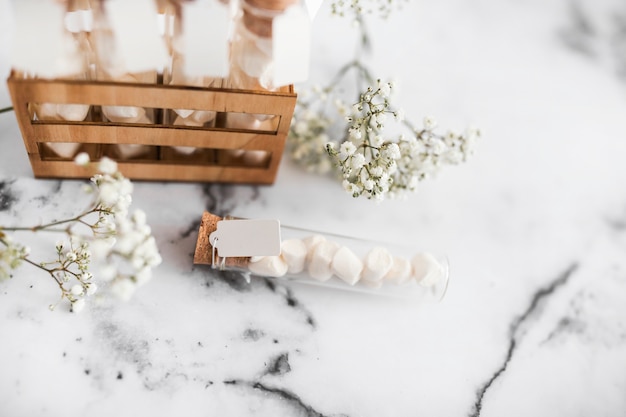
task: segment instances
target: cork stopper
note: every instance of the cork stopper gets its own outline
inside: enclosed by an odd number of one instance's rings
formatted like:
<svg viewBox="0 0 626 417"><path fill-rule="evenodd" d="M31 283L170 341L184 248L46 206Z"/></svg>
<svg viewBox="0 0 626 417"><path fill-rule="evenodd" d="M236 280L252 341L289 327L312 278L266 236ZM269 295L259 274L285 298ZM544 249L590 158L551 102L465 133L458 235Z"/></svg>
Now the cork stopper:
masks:
<svg viewBox="0 0 626 417"><path fill-rule="evenodd" d="M197 239L196 248L194 255L194 264L200 264L211 265L213 248L208 237L213 231L217 230L217 223L224 218L205 211L202 216L201 222ZM248 266L250 259L249 257L233 257L231 258L225 258L225 267L234 268L248 269ZM219 255L219 250L217 254Z"/></svg>
<svg viewBox="0 0 626 417"><path fill-rule="evenodd" d="M299 0L244 0L251 6L260 9L279 11L283 11L291 5L295 4Z"/></svg>

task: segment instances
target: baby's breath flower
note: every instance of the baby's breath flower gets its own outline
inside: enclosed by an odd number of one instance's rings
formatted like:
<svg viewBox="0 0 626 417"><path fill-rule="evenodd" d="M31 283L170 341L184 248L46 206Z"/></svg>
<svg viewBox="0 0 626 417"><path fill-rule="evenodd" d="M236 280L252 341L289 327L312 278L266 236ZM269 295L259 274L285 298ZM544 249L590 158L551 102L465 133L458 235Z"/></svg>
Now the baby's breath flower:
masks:
<svg viewBox="0 0 626 417"><path fill-rule="evenodd" d="M75 158L75 163L80 166L85 166L89 164L90 160L89 154L85 152L80 152Z"/></svg>
<svg viewBox="0 0 626 417"><path fill-rule="evenodd" d="M98 168L101 173L111 175L117 172L117 163L111 159L106 157L102 158L99 164Z"/></svg>
<svg viewBox="0 0 626 417"><path fill-rule="evenodd" d="M79 296L83 294L84 290L82 285L77 284L73 286L72 286L70 291L72 295Z"/></svg>
<svg viewBox="0 0 626 417"><path fill-rule="evenodd" d="M339 152L330 147L326 147L329 156L335 159L343 178L343 188L354 197L362 196L380 201L387 196L394 198L402 198L406 193L415 191L418 182L434 175L443 165L463 162L471 152L473 142L470 138L478 137L478 133L474 131L464 136L449 132L445 135L436 134L435 129L438 123L431 117L424 118L424 128L415 130L413 137L401 135L395 139L387 138L384 134L387 113L392 113L397 121L404 119L402 110L391 111L389 102L387 98L392 88L392 84L379 81L377 89L369 87L360 96L360 101L353 106L353 113L348 133L350 140L343 142ZM363 130L367 131L366 135L355 135Z"/></svg>
<svg viewBox="0 0 626 417"><path fill-rule="evenodd" d="M426 116L423 121L425 131L429 131L435 128L437 124L435 119L430 116Z"/></svg>
<svg viewBox="0 0 626 417"><path fill-rule="evenodd" d="M127 301L131 298L134 293L136 289L136 285L128 278L125 278L114 281L111 286L111 290L116 296L122 300Z"/></svg>
<svg viewBox="0 0 626 417"><path fill-rule="evenodd" d="M359 170L360 169L365 165L366 161L365 157L363 154L359 153L358 154L354 154L351 158L350 166L355 170Z"/></svg>
<svg viewBox="0 0 626 417"><path fill-rule="evenodd" d="M346 141L341 144L339 152L340 154L340 158L344 159L353 155L356 150L356 149L355 145L351 142L350 141Z"/></svg>
<svg viewBox="0 0 626 417"><path fill-rule="evenodd" d="M87 283L85 286L86 290L86 294L89 296L91 296L95 294L97 292L98 288L97 284L93 283Z"/></svg>
<svg viewBox="0 0 626 417"><path fill-rule="evenodd" d="M85 300L84 298L80 298L73 301L72 300L71 307L71 311L75 313L79 313L84 309L85 305Z"/></svg>
<svg viewBox="0 0 626 417"><path fill-rule="evenodd" d="M100 172L91 178L92 188L96 190L93 206L81 214L72 218L34 227L33 231L46 230L64 233L67 240L58 240L55 245L55 259L48 262L35 262L30 259L30 250L25 246L13 242L6 230L23 230L27 228L4 229L0 226L0 279L10 277L10 271L16 268L24 261L37 266L48 273L58 286L61 292L61 299L66 299L71 305L71 311L78 313L84 308L87 299L98 291L96 280L108 281L112 285L118 282L126 282L133 286L135 276L141 276L144 283L151 272L151 269L160 264L162 260L157 248L156 242L146 221L146 214L140 210L135 210L131 216L128 215L131 202L132 183L117 170L117 162L104 158L98 165ZM104 265L100 273L92 274L91 268L92 257ZM76 163L85 164L89 163L87 156L79 155L76 159ZM86 234L81 234L81 228L92 229ZM59 228L59 224L66 224L65 228ZM52 311L56 304L50 306Z"/></svg>

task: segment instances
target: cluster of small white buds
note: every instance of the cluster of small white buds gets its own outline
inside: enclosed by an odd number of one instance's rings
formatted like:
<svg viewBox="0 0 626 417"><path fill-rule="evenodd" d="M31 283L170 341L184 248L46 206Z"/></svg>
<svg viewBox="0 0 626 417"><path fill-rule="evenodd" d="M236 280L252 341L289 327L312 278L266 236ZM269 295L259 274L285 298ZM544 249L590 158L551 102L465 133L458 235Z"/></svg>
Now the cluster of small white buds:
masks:
<svg viewBox="0 0 626 417"><path fill-rule="evenodd" d="M309 172L321 174L325 174L333 171L333 165L325 150L325 146L330 140L329 133L333 120L326 115L327 106L331 106L333 110L343 116L349 114L349 108L339 99L330 100L333 91L316 86L309 90L302 90L294 114L289 134L289 139L287 143L287 149L292 160Z"/></svg>
<svg viewBox="0 0 626 417"><path fill-rule="evenodd" d="M473 152L475 141L481 135L477 129L470 129L463 135L450 130L443 135L436 132L437 123L433 117L424 117L422 129L416 129L407 121L403 109L390 106L390 101L397 87L394 83L378 79L374 87L369 86L359 95L359 101L349 106L335 96L336 92L332 87L305 90L298 102L289 136L288 149L293 160L310 172L325 173L335 169L346 192L354 197L363 197L379 201L388 198L405 198L408 194L416 191L420 181L432 177L444 166L464 163ZM340 142L328 138L339 136L332 133L337 124L337 117L327 116L330 102L334 105L335 113L349 125L339 129L344 139ZM390 136L385 130L390 122L405 128L409 126L410 134ZM364 71L360 65L351 64Z"/></svg>
<svg viewBox="0 0 626 417"><path fill-rule="evenodd" d="M404 121L404 112L400 110L392 110L389 100L394 87L392 83L384 82L378 79L376 88L369 87L360 95L360 99L352 108L352 114L345 117L348 123L347 138L337 149L334 143L327 144L326 151L335 161L343 177L343 188L354 197L364 196L369 199L379 200L405 197L407 192L412 192L416 190L418 182L431 176L444 165L457 164L466 160L473 150L473 143L480 133L476 130L471 130L465 135L450 132L442 136L434 131L437 125L436 121L431 117L424 118L422 129L415 129L409 138L402 135L395 139L386 138L384 134L385 126L391 114L397 123Z"/></svg>
<svg viewBox="0 0 626 417"><path fill-rule="evenodd" d="M392 13L394 9L400 9L406 0L334 0L331 4L331 14L343 17L349 14L354 15L354 21L358 23L362 20L363 15L376 13L383 18L387 18Z"/></svg>
<svg viewBox="0 0 626 417"><path fill-rule="evenodd" d="M30 227L16 226L0 226L0 279L11 278L11 271L25 263L35 266L49 274L61 291L60 301L69 300L71 311L77 313L84 309L87 298L98 292L97 279L107 282L114 293L120 294L119 287L135 287L149 280L153 268L161 263L161 257L143 211L137 210L129 217L129 211L133 186L118 170L117 162L104 157L98 164L98 173L91 178L92 184L88 189L95 192L95 197L89 208L76 216ZM32 261L28 247L14 242L8 232L26 232L35 233L43 230L62 234L70 239L58 241L55 246L56 256L51 262ZM76 164L84 166L90 163L87 153L80 153L75 159ZM101 270L92 275L92 261L101 262ZM48 306L52 311L59 303ZM122 298L130 298L127 290Z"/></svg>
<svg viewBox="0 0 626 417"><path fill-rule="evenodd" d="M20 266L24 258L30 253L30 249L26 246L14 241L10 236L2 232L0 227L0 281L11 277L10 271Z"/></svg>
<svg viewBox="0 0 626 417"><path fill-rule="evenodd" d="M89 243L70 231L70 237L69 242L60 241L56 243L55 247L57 254L57 259L54 261L40 264L41 267L54 271L52 274L60 288L62 292L61 299L66 298L71 302L71 311L76 313L81 312L85 305L85 298L96 293L98 287L96 283L92 281L93 276L89 270L91 259L91 253L89 250ZM54 311L55 305L49 305L50 309Z"/></svg>
<svg viewBox="0 0 626 417"><path fill-rule="evenodd" d="M96 207L99 217L96 223L96 231L103 235L104 239L97 240L92 244L94 256L103 266L101 273L101 279L110 283L110 287L113 293L126 301L130 298L136 288L150 280L153 268L159 265L162 261L150 227L146 221L148 216L141 210L136 210L129 216L129 210L132 200L131 195L133 190L132 183L119 172L116 162L104 157L99 164L100 173L91 178L98 190Z"/></svg>

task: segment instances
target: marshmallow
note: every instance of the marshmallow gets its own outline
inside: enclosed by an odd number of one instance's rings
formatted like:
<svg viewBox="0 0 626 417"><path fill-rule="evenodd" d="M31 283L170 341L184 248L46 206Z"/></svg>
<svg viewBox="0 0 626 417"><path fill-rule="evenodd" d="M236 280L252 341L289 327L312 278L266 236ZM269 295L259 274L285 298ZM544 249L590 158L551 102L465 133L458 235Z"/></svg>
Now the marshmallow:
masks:
<svg viewBox="0 0 626 417"><path fill-rule="evenodd" d="M393 257L387 249L382 247L375 247L366 254L364 261L364 268L362 274L362 278L369 281L381 281L393 266Z"/></svg>
<svg viewBox="0 0 626 417"><path fill-rule="evenodd" d="M46 146L51 150L58 156L64 158L71 158L75 155L79 148L81 144L79 143L60 143L46 142Z"/></svg>
<svg viewBox="0 0 626 417"><path fill-rule="evenodd" d="M116 147L122 159L128 159L144 155L150 150L150 146L146 145L136 144L117 144Z"/></svg>
<svg viewBox="0 0 626 417"><path fill-rule="evenodd" d="M174 112L177 113L179 117L185 119L188 118L194 111L195 110L184 109L174 109Z"/></svg>
<svg viewBox="0 0 626 417"><path fill-rule="evenodd" d="M180 125L197 127L201 127L210 122L214 121L216 116L216 112L212 111L196 110L184 110L179 109L175 110L178 115L173 125Z"/></svg>
<svg viewBox="0 0 626 417"><path fill-rule="evenodd" d="M189 118L202 125L204 125L214 120L215 120L216 115L216 111L206 110L198 110L193 112Z"/></svg>
<svg viewBox="0 0 626 417"><path fill-rule="evenodd" d="M307 251L306 245L300 239L289 239L281 242L281 255L287 264L288 266L288 272L294 274L302 272L304 270L305 266Z"/></svg>
<svg viewBox="0 0 626 417"><path fill-rule="evenodd" d="M393 259L393 263L392 267L389 271L383 278L387 281L399 285L403 284L411 278L412 268L411 262L405 258L394 256Z"/></svg>
<svg viewBox="0 0 626 417"><path fill-rule="evenodd" d="M58 118L57 109L57 105L52 103L42 103L37 105L35 110L38 120L57 120Z"/></svg>
<svg viewBox="0 0 626 417"><path fill-rule="evenodd" d="M90 106L82 104L64 104L42 103L37 106L35 111L38 119L41 120L59 120L74 121L76 122L85 120L89 111Z"/></svg>
<svg viewBox="0 0 626 417"><path fill-rule="evenodd" d="M313 251L315 247L316 246L320 243L327 240L326 239L325 237L321 235L312 235L302 239L302 241L305 245L307 249L307 253L306 262L307 264L310 263Z"/></svg>
<svg viewBox="0 0 626 417"><path fill-rule="evenodd" d="M201 127L204 125L201 123L196 121L191 118L188 119L181 116L178 116L175 120L173 124L177 126L186 126L197 127Z"/></svg>
<svg viewBox="0 0 626 417"><path fill-rule="evenodd" d="M76 122L85 120L89 111L90 106L82 104L58 104L57 107L57 114L63 119L69 121L76 121Z"/></svg>
<svg viewBox="0 0 626 417"><path fill-rule="evenodd" d="M308 272L311 277L320 281L326 281L332 277L333 273L331 266L334 257L340 246L334 242L324 240L313 247L312 252L308 252L311 256L308 266Z"/></svg>
<svg viewBox="0 0 626 417"><path fill-rule="evenodd" d="M178 153L184 155L190 155L194 153L198 148L194 147L180 146L174 146L173 149Z"/></svg>
<svg viewBox="0 0 626 417"><path fill-rule="evenodd" d="M270 157L270 153L266 151L258 150L247 150L243 155L243 161L245 165L250 166L262 166L266 165Z"/></svg>
<svg viewBox="0 0 626 417"><path fill-rule="evenodd" d="M312 235L302 239L302 241L305 245L310 254L311 253L315 246L320 243L327 240L326 239L325 237L321 235Z"/></svg>
<svg viewBox="0 0 626 417"><path fill-rule="evenodd" d="M130 106L102 106L102 110L107 119L112 122L121 123L148 123L150 122L139 122L145 115L145 109L140 107Z"/></svg>
<svg viewBox="0 0 626 417"><path fill-rule="evenodd" d="M284 276L287 272L288 267L286 262L279 256L265 256L255 262L250 262L248 265L249 270L253 273L257 275L269 277L280 277Z"/></svg>
<svg viewBox="0 0 626 417"><path fill-rule="evenodd" d="M262 123L252 114L242 113L227 113L225 125L227 128L240 129L245 129L258 130Z"/></svg>
<svg viewBox="0 0 626 417"><path fill-rule="evenodd" d="M333 273L350 285L355 285L359 280L363 267L363 263L355 253L343 245L334 255L331 266Z"/></svg>
<svg viewBox="0 0 626 417"><path fill-rule="evenodd" d="M440 280L444 278L445 271L441 264L429 253L425 252L423 253L419 253L414 256L411 261L413 269L413 275L416 281L421 285L427 287L431 287L437 284Z"/></svg>

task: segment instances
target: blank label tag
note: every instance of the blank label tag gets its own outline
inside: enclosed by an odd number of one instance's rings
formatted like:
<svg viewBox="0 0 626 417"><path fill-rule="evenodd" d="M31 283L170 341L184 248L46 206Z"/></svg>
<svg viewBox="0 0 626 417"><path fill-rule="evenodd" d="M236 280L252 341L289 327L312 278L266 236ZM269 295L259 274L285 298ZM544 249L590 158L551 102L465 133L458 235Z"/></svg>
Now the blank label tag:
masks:
<svg viewBox="0 0 626 417"><path fill-rule="evenodd" d="M182 3L183 11L183 36L184 72L191 77L204 76L227 77L229 72L229 50L230 12L227 6L222 4L216 0L199 1Z"/></svg>
<svg viewBox="0 0 626 417"><path fill-rule="evenodd" d="M281 238L280 235L280 224L278 220L272 219L268 220L222 220L217 223L217 230L211 233L209 237L209 242L217 248L218 256L223 257L279 256L280 254Z"/></svg>
<svg viewBox="0 0 626 417"><path fill-rule="evenodd" d="M131 73L162 69L167 63L168 55L165 43L159 32L158 15L156 4L151 0L135 0L131 1L113 0L107 0L105 6L110 19L110 23L114 31L117 51L123 59L126 71Z"/></svg>
<svg viewBox="0 0 626 417"><path fill-rule="evenodd" d="M12 53L12 65L18 69L35 74L40 77L51 78L70 75L79 68L66 68L68 54L64 53L64 47L73 46L65 42L63 22L64 9L60 3L52 1L23 0L12 2L15 16L15 26L14 43Z"/></svg>
<svg viewBox="0 0 626 417"><path fill-rule="evenodd" d="M307 13L301 5L293 5L285 10L283 14L274 18L272 27L273 35L274 84L278 86L306 81L309 74L309 68L311 37L311 23Z"/></svg>

